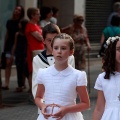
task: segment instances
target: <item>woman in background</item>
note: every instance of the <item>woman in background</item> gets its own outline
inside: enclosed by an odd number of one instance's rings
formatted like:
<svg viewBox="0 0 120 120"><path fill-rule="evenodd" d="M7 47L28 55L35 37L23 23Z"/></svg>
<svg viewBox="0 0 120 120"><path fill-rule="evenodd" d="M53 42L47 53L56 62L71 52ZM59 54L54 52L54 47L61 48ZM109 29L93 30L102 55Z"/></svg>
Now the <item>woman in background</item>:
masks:
<svg viewBox="0 0 120 120"><path fill-rule="evenodd" d="M41 8L41 12L40 25L42 28L51 22L50 21L50 20L53 14L51 7L47 7L45 6Z"/></svg>
<svg viewBox="0 0 120 120"><path fill-rule="evenodd" d="M24 87L25 89L25 77L29 78L28 77L28 73L27 64L26 58L27 54L27 42L25 34L25 29L28 22L29 21L25 19L21 19L23 20L20 20L19 25L19 30L15 35L15 40L12 51L12 55L16 54L15 55L15 60L17 72L17 80L18 86L15 91L16 92L22 92L23 90Z"/></svg>
<svg viewBox="0 0 120 120"><path fill-rule="evenodd" d="M4 47L4 51L6 54L6 61L5 76L5 82L3 86L2 87L3 90L8 90L9 88L9 84L11 72L11 67L13 62L13 58L11 54L15 38L15 35L18 30L18 26L19 22L24 16L24 9L23 7L19 5L19 6L16 7L13 12L12 18L7 21L6 26L7 29L5 37Z"/></svg>
<svg viewBox="0 0 120 120"><path fill-rule="evenodd" d="M27 60L28 64L29 76L29 87L30 87L29 91L31 94L32 82L32 66L33 52L37 51L38 50L43 50L44 48L42 33L42 29L41 28L38 24L38 23L40 19L40 10L37 8L28 8L27 13L27 15L30 20L27 25L25 30L25 34L27 39L28 48L27 46Z"/></svg>
<svg viewBox="0 0 120 120"><path fill-rule="evenodd" d="M52 10L53 14L50 20L51 23L57 24L57 18L59 14L59 9L55 7L52 7Z"/></svg>
<svg viewBox="0 0 120 120"><path fill-rule="evenodd" d="M86 66L85 51L85 45L86 43L87 47L88 52L91 48L87 32L87 29L82 25L84 21L84 20L83 16L77 15L75 15L73 20L73 24L69 24L71 25L65 27L61 29L61 31L67 33L71 35L75 42L75 54L74 52L75 60L75 68L79 70L85 70Z"/></svg>
<svg viewBox="0 0 120 120"><path fill-rule="evenodd" d="M116 15L115 14L112 18L111 22L111 26L109 26L105 27L102 33L101 38L101 42L100 40L101 45L101 49L100 49L98 57L102 56L100 57L104 56L105 52L106 45L106 41L109 37L120 36L120 16Z"/></svg>

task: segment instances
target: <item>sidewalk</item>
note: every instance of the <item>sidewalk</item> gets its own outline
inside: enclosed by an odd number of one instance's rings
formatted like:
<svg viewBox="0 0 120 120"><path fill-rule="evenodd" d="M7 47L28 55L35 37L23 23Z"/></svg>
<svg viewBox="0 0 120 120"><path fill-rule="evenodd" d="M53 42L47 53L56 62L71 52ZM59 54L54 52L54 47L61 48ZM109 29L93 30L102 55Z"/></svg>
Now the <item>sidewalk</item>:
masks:
<svg viewBox="0 0 120 120"><path fill-rule="evenodd" d="M23 90L25 91L21 93L15 93L14 91L17 86L16 70L14 66L12 69L12 74L10 80L10 89L6 91L2 91L3 101L4 104L9 105L9 107L7 107L0 109L0 120L36 120L37 118L37 109L36 105L30 104L29 101L29 93L27 92L28 88L28 81L26 80L27 89ZM91 58L90 61L90 89L91 87L90 91L89 96L90 94L91 105L90 109L87 110L83 112L84 119L87 120L91 120L91 117L94 109L96 98L96 94L97 96L96 90L94 90L94 84L96 79L98 75L101 71L101 59L99 58ZM2 77L2 81L4 81L4 70L1 71ZM86 73L88 73L87 67L86 69Z"/></svg>

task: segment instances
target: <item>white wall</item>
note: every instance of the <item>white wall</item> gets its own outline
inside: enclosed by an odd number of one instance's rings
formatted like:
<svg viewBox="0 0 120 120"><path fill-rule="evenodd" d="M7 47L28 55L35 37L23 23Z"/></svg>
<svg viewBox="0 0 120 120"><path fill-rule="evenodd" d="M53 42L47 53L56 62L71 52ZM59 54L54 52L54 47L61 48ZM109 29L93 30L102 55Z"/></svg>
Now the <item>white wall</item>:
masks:
<svg viewBox="0 0 120 120"><path fill-rule="evenodd" d="M65 26L71 23L73 18L74 10L74 0L50 0L50 2L47 0L43 0L43 7L44 5L49 6L56 6L59 10L58 25L61 27Z"/></svg>
<svg viewBox="0 0 120 120"><path fill-rule="evenodd" d="M28 8L31 7L37 7L37 0L20 0L20 4L25 8L25 18L27 18L27 17L26 13Z"/></svg>
<svg viewBox="0 0 120 120"><path fill-rule="evenodd" d="M42 5L45 6L43 5L48 6L54 6L58 7L59 11L60 10L59 14L60 12L58 19L58 25L61 27L65 26L72 23L73 19L73 15L75 14L79 14L84 16L85 14L85 0L42 0ZM24 6L25 7L25 11L27 11L27 8L30 7L36 7L37 5L37 0L20 0L20 4Z"/></svg>
<svg viewBox="0 0 120 120"><path fill-rule="evenodd" d="M15 10L16 4L16 0L0 0L0 55L3 50L4 43L6 31L6 24L7 20L11 18L14 8Z"/></svg>
<svg viewBox="0 0 120 120"><path fill-rule="evenodd" d="M74 14L78 14L84 16L85 14L85 0L74 0Z"/></svg>

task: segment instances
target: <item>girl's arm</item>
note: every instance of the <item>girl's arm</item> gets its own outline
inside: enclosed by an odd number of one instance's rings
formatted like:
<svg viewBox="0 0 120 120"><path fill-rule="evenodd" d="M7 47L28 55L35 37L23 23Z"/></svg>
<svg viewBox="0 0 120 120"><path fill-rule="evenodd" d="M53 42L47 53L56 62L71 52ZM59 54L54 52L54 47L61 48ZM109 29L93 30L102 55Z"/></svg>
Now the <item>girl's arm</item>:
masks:
<svg viewBox="0 0 120 120"><path fill-rule="evenodd" d="M98 90L98 94L96 106L94 112L93 111L93 116L92 120L100 120L103 114L105 106L105 100L104 95L102 91Z"/></svg>
<svg viewBox="0 0 120 120"><path fill-rule="evenodd" d="M102 32L100 43L102 45L105 39L104 34Z"/></svg>
<svg viewBox="0 0 120 120"><path fill-rule="evenodd" d="M41 109L41 111L45 118L48 119L49 116L50 118L50 114L47 114L46 112L47 104L46 106L43 102L43 97L45 90L44 85L42 84L38 84L37 92L35 97L35 101L36 105L40 108L38 109Z"/></svg>
<svg viewBox="0 0 120 120"><path fill-rule="evenodd" d="M37 39L39 41L43 41L43 37L42 36L38 31L33 31L35 32L31 32L31 35Z"/></svg>
<svg viewBox="0 0 120 120"><path fill-rule="evenodd" d="M76 87L78 94L78 95L80 99L80 103L79 103L75 105L69 106L66 108L66 112L69 113L82 111L88 109L90 106L90 102L88 94L86 87L87 86L77 86L77 89Z"/></svg>
<svg viewBox="0 0 120 120"><path fill-rule="evenodd" d="M45 90L44 86L42 84L38 84L38 86L35 98L35 102L37 106L38 106L41 110L44 105L43 102L43 97Z"/></svg>

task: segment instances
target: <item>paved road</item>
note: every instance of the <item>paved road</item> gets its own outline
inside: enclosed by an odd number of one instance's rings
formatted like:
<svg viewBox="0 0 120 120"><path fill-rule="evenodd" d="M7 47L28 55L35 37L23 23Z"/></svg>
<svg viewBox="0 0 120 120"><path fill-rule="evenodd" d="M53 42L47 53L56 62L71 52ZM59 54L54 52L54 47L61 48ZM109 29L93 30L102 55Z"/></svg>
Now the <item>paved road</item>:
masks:
<svg viewBox="0 0 120 120"><path fill-rule="evenodd" d="M28 91L27 93L27 89L23 91L25 92L20 93L16 93L14 92L15 88L17 85L16 71L14 67L13 67L12 71L12 75L10 79L10 89L7 91L2 91L3 97L3 103L7 105L5 108L0 109L0 120L36 120L37 118L37 107L29 102L29 96L30 98ZM101 59L99 58L93 58L95 59L90 59L90 91L89 96L90 94L91 105L90 109L87 110L83 112L84 119L87 120L91 120L91 117L94 109L96 98L96 90L93 89L95 81L98 75L101 71ZM2 81L4 81L4 70L1 71L2 75ZM26 79L26 84L28 87L28 83ZM86 71L88 74L88 71L86 67ZM89 86L88 89L89 91Z"/></svg>

